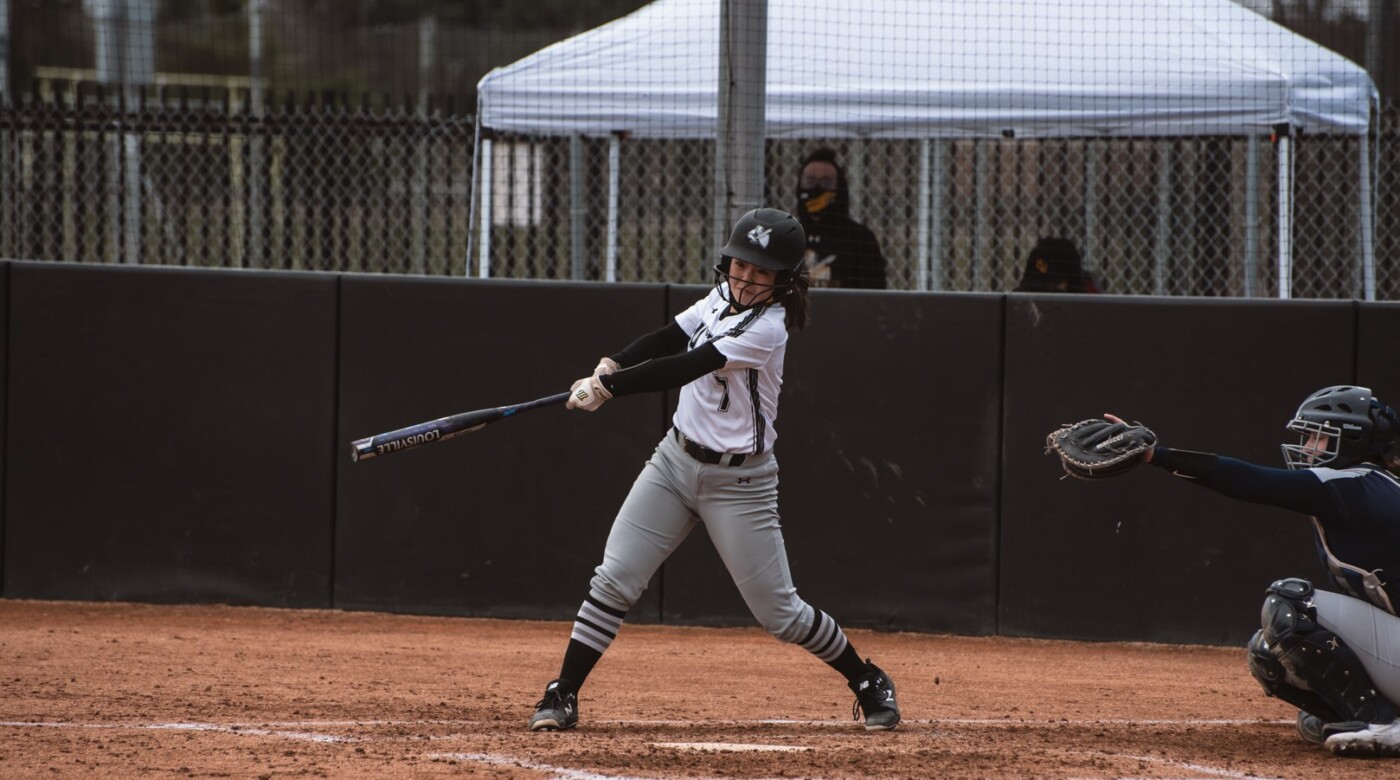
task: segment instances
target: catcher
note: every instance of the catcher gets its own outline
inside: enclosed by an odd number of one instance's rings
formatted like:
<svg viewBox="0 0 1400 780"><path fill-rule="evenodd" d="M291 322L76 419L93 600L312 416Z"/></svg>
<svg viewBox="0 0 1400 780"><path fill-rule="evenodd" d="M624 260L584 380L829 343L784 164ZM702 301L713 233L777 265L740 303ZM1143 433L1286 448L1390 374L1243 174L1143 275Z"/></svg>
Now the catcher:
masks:
<svg viewBox="0 0 1400 780"><path fill-rule="evenodd" d="M1247 645L1247 665L1266 693L1298 707L1297 726L1301 738L1339 755L1400 756L1400 616L1400 479L1400 457L1395 448L1400 426L1395 410L1376 399L1367 387L1333 385L1307 396L1285 428L1299 435L1299 443L1282 445L1286 469L1270 468L1212 454L1162 447L1150 430L1112 415L1059 428L1047 437L1047 450L1059 455L1067 474L1089 480L1117 476L1147 462L1177 476L1234 498L1293 510L1311 516L1318 552L1338 593L1316 590L1308 580L1291 578L1276 580L1267 590L1259 628Z"/></svg>

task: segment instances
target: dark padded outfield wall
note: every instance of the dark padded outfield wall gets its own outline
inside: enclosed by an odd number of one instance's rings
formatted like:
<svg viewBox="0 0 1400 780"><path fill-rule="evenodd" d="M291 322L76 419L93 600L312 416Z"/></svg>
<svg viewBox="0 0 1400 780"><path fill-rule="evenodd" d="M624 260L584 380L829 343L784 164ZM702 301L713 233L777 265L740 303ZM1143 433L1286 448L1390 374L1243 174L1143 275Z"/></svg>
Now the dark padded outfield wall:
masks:
<svg viewBox="0 0 1400 780"><path fill-rule="evenodd" d="M666 288L649 286L345 276L342 282L341 388L335 605L344 608L481 616L568 619L578 613L615 512L660 434L661 394L614 399L595 412L569 411L561 405L534 410L458 438L358 463L349 461L350 440L459 412L517 403L568 390L573 380L590 374L601 356L614 353L663 320ZM628 619L654 622L658 615L657 589L652 588Z"/></svg>
<svg viewBox="0 0 1400 780"><path fill-rule="evenodd" d="M1279 444L1286 440L1284 426L1303 397L1319 387L1353 381L1356 305L1351 302L1255 302L1222 300L1010 295L1007 300L1005 425L1001 547L1000 634L1029 636L1242 644L1256 629L1265 587L1277 577L1301 576L1323 581L1306 516L1232 500L1148 466L1116 480L1092 482L1064 479L1056 458L1043 454L1045 435L1059 424L1111 412L1153 427L1164 445L1234 456L1265 465L1282 467Z"/></svg>
<svg viewBox="0 0 1400 780"><path fill-rule="evenodd" d="M1397 355L1396 335L1400 333L1400 303L1359 303L1358 307L1357 366L1355 381L1371 388L1381 400L1400 410L1400 359Z"/></svg>
<svg viewBox="0 0 1400 780"><path fill-rule="evenodd" d="M304 607L329 606L336 284L334 276L16 263L10 267L11 307L5 589L6 597L169 602L219 602Z"/></svg>
<svg viewBox="0 0 1400 780"><path fill-rule="evenodd" d="M5 454L6 444L6 420L3 412L5 408L7 388L4 370L0 370L0 597L4 597L4 565L6 544L5 497L5 487L7 479ZM9 268L11 263L0 260L0 367L8 367L7 351L8 345Z"/></svg>
<svg viewBox="0 0 1400 780"><path fill-rule="evenodd" d="M814 291L812 325L789 341L775 449L781 465L780 509L786 545L799 595L848 626L990 634L995 628L997 470L1000 416L1001 296ZM703 531L697 531L664 568L666 622L706 624L753 624L753 619ZM678 288L672 302L677 311L695 300L705 288Z"/></svg>

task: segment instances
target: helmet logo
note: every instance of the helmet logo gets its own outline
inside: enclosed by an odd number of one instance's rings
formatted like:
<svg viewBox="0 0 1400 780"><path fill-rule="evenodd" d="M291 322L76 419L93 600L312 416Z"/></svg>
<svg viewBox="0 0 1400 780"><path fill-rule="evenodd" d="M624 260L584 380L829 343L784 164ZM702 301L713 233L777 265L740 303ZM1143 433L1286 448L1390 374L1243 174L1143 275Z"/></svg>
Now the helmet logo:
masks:
<svg viewBox="0 0 1400 780"><path fill-rule="evenodd" d="M747 237L750 242L757 245L765 249L767 249L773 229L760 225L755 227L747 233Z"/></svg>

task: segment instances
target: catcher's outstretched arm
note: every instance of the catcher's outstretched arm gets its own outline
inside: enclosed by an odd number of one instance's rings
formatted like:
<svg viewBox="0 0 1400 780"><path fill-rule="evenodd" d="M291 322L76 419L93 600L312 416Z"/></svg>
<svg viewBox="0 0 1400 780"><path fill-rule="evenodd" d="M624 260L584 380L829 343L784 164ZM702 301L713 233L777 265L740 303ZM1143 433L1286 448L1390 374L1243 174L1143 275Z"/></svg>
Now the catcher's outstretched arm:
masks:
<svg viewBox="0 0 1400 780"><path fill-rule="evenodd" d="M1333 504L1324 480L1311 470L1292 470L1266 467L1233 458L1158 446L1155 465L1231 498L1250 502L1270 505L1314 516L1330 514Z"/></svg>

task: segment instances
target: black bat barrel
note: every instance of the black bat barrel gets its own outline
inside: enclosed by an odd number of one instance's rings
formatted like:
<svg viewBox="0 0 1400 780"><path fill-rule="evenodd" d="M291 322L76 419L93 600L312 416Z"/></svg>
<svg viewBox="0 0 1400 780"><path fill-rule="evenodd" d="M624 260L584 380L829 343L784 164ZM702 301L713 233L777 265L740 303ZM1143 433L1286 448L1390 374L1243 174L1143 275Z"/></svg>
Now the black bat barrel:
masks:
<svg viewBox="0 0 1400 780"><path fill-rule="evenodd" d="M563 402L568 398L569 393L565 392L521 404L477 410L418 424L353 441L351 455L352 461L358 462L436 442L443 441L476 431L492 423L524 411Z"/></svg>

